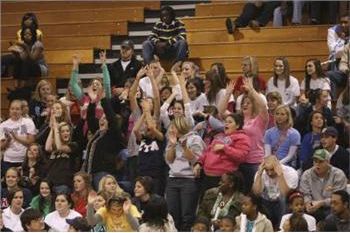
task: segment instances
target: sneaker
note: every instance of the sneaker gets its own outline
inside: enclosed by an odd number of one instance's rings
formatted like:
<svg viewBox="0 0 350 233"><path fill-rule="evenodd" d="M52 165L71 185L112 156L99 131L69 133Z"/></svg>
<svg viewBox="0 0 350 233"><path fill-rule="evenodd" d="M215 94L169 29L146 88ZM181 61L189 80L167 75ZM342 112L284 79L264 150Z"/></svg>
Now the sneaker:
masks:
<svg viewBox="0 0 350 233"><path fill-rule="evenodd" d="M227 31L229 34L233 34L234 30L235 32L236 27L235 23L229 18L227 18L226 21L226 25Z"/></svg>
<svg viewBox="0 0 350 233"><path fill-rule="evenodd" d="M249 23L249 26L254 30L259 30L260 28L260 23L259 22L255 20L251 20Z"/></svg>

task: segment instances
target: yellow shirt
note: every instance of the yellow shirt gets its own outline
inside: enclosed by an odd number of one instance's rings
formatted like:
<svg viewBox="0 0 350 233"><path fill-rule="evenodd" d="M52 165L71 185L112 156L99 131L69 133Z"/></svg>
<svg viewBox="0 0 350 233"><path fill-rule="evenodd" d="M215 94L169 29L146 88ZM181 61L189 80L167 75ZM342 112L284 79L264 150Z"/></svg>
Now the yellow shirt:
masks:
<svg viewBox="0 0 350 233"><path fill-rule="evenodd" d="M127 217L124 213L120 216L116 216L109 213L105 207L101 207L97 212L97 214L101 216L103 220L104 225L105 225L108 232L115 231L133 232L134 230L129 223L127 219ZM130 209L130 213L133 217L137 218L141 218L141 214L137 210L136 206L132 205Z"/></svg>

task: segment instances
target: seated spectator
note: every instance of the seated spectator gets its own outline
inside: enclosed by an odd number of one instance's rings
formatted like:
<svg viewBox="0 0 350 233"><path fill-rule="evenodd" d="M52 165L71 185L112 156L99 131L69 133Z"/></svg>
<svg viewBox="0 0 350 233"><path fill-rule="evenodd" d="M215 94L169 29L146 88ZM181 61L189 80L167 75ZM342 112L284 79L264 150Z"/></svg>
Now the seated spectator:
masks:
<svg viewBox="0 0 350 233"><path fill-rule="evenodd" d="M251 193L249 193L243 198L242 205L242 213L234 219L236 220L235 231L246 232L272 232L273 230L272 224L270 220L262 213L261 212L261 208L260 201L257 196Z"/></svg>
<svg viewBox="0 0 350 233"><path fill-rule="evenodd" d="M18 169L14 167L10 167L6 172L4 176L4 179L6 186L2 185L1 194L1 207L2 209L6 208L10 205L10 201L8 199L9 192L16 189L20 189L23 193L23 206L24 208L28 207L32 198L32 194L30 190L29 189L20 187L21 175Z"/></svg>
<svg viewBox="0 0 350 233"><path fill-rule="evenodd" d="M42 41L43 39L43 34L41 30L39 30L39 24L36 16L34 13L28 12L23 15L21 23L21 29L17 31L17 40L19 41L23 41L23 39L21 37L22 30L27 27L31 27L36 30L36 32L37 40Z"/></svg>
<svg viewBox="0 0 350 233"><path fill-rule="evenodd" d="M192 232L209 232L211 231L210 222L206 217L200 216L196 218L191 229Z"/></svg>
<svg viewBox="0 0 350 233"><path fill-rule="evenodd" d="M223 232L231 232L235 231L236 225L235 217L233 216L227 215L223 217L220 217L220 226L218 231Z"/></svg>
<svg viewBox="0 0 350 233"><path fill-rule="evenodd" d="M9 207L5 209L4 210L2 214L3 222L4 226L12 231L16 232L17 231L23 231L22 224L21 226L20 216L23 212L24 211L23 206L23 202L24 198L23 195L23 191L19 188L15 188L9 192L7 198L9 202Z"/></svg>
<svg viewBox="0 0 350 233"><path fill-rule="evenodd" d="M163 198L153 192L153 180L151 177L147 176L140 176L142 177L137 177L135 180L134 196L132 199L132 203L138 208L139 212L143 212L145 207L150 200L155 198L156 199Z"/></svg>
<svg viewBox="0 0 350 233"><path fill-rule="evenodd" d="M84 218L86 215L86 211L87 199L90 192L96 192L92 189L91 184L91 179L89 175L86 173L81 171L76 173L75 172L73 179L73 184L74 190L72 194L71 195L74 205L74 210L81 214Z"/></svg>
<svg viewBox="0 0 350 233"><path fill-rule="evenodd" d="M297 115L295 121L295 127L303 137L307 131L307 130L305 126L305 122L307 122L311 113L314 111L318 111L321 112L325 119L326 124L329 126L335 126L335 122L333 116L333 114L331 110L327 105L329 95L328 91L319 89L313 91L311 91L309 95L310 99L310 104L306 104L306 105L302 103L298 105L297 111Z"/></svg>
<svg viewBox="0 0 350 233"><path fill-rule="evenodd" d="M239 172L235 172L233 173L226 173L222 175L219 187L212 188L206 191L198 209L197 216L202 216L212 220L215 229L218 229L220 225L219 223L219 219L227 215L234 217L240 214L241 210L241 203L243 196L242 192L243 190L243 178Z"/></svg>
<svg viewBox="0 0 350 233"><path fill-rule="evenodd" d="M336 106L336 112L335 121L337 124L340 135L344 135L343 136L338 138L338 143L344 147L349 148L349 144L350 124L350 105L349 96L350 90L349 79L346 84L346 87L339 96Z"/></svg>
<svg viewBox="0 0 350 233"><path fill-rule="evenodd" d="M69 228L69 224L66 221L66 219L72 219L76 217L82 217L79 213L72 209L73 207L73 202L69 194L58 193L56 197L55 202L55 211L48 214L45 218L45 223L49 226L50 230L50 231L61 232L67 232Z"/></svg>
<svg viewBox="0 0 350 233"><path fill-rule="evenodd" d="M220 84L221 88L225 88L227 84L228 84L230 80L227 75L226 72L226 70L223 63L214 63L212 64L210 69L215 71L219 76L220 78Z"/></svg>
<svg viewBox="0 0 350 233"><path fill-rule="evenodd" d="M4 210L0 209L0 228L1 232L10 232L12 231L8 228L4 226L3 219L3 215L2 217L3 213L3 211Z"/></svg>
<svg viewBox="0 0 350 233"><path fill-rule="evenodd" d="M36 30L31 27L24 27L21 32L21 42L17 42L8 49L12 54L2 56L2 67L14 66L13 77L19 81L19 87L28 87L32 88L35 84L35 78L47 76L48 74L48 67L45 61L44 56L44 46L42 42L37 39Z"/></svg>
<svg viewBox="0 0 350 233"><path fill-rule="evenodd" d="M305 219L307 223L307 226L306 231L316 231L316 221L314 217L305 213L305 208L304 199L303 195L299 192L294 192L289 195L288 201L291 212L291 213L283 215L279 227L281 231L291 231L284 228L286 228L285 224L290 225L286 227L293 228L291 225L292 225L294 216L299 216Z"/></svg>
<svg viewBox="0 0 350 233"><path fill-rule="evenodd" d="M27 148L25 147L34 142L35 138L36 130L35 126L33 122L30 118L23 118L21 108L21 100L14 100L10 103L9 114L9 119L5 121L0 124L0 131L1 149L3 153L1 165L1 176L3 177L8 168L13 167L17 167L21 166L24 160Z"/></svg>
<svg viewBox="0 0 350 233"><path fill-rule="evenodd" d="M280 93L282 97L283 104L288 106L292 108L296 108L297 97L298 98L300 94L300 89L298 80L294 77L290 75L290 69L288 60L284 57L280 57L275 59L274 66L274 76L269 79L267 83L267 88L266 92L267 94L273 91L276 91Z"/></svg>
<svg viewBox="0 0 350 233"><path fill-rule="evenodd" d="M239 17L234 20L234 21L229 18L226 19L226 26L228 33L232 34L240 27L244 27L249 26L256 30L262 27L267 25L273 15L274 9L280 5L280 1L254 1L245 4L242 12Z"/></svg>
<svg viewBox="0 0 350 233"><path fill-rule="evenodd" d="M286 232L305 232L309 231L308 228L308 223L304 216L293 214L284 222L283 227L283 231Z"/></svg>
<svg viewBox="0 0 350 233"><path fill-rule="evenodd" d="M123 91L126 80L130 78L135 78L137 73L140 69L142 65L140 61L137 60L134 51L134 44L132 40L124 40L121 44L120 54L120 58L115 62L108 65L109 74L110 74L112 93L115 96L119 96Z"/></svg>
<svg viewBox="0 0 350 233"><path fill-rule="evenodd" d="M80 217L76 217L72 219L66 219L66 221L69 225L69 227L68 231L71 232L89 232L91 231L91 227L88 224L87 220L84 218Z"/></svg>
<svg viewBox="0 0 350 233"><path fill-rule="evenodd" d="M306 167L309 161L312 162L312 155L315 149L319 147L321 144L321 133L322 129L326 126L326 121L322 112L318 111L314 111L310 113L308 120L308 122L307 131L302 138L302 140L299 153L299 157L300 167L302 167L304 171L310 167ZM311 168L312 164L310 164Z"/></svg>
<svg viewBox="0 0 350 233"><path fill-rule="evenodd" d="M40 181L39 186L39 195L38 195L34 197L33 198L30 203L30 207L37 210L41 213L43 217L45 217L55 209L54 204L55 200L54 199L55 194L53 190L52 185L48 180L44 179Z"/></svg>
<svg viewBox="0 0 350 233"><path fill-rule="evenodd" d="M168 209L167 204L165 200L161 198L157 198L157 199L152 198L145 206L144 211L142 215L142 224L139 226L138 231L141 232L174 232L178 230L175 227L174 221L172 217L168 212Z"/></svg>
<svg viewBox="0 0 350 233"><path fill-rule="evenodd" d="M23 228L25 232L43 232L45 231L45 227L44 218L42 214L39 210L31 208L24 210L20 217L22 228Z"/></svg>
<svg viewBox="0 0 350 233"><path fill-rule="evenodd" d="M275 126L275 119L274 115L276 108L280 105L282 105L282 97L280 93L276 91L272 91L274 92L270 92L266 95L268 110L269 116L269 120L267 129L269 129Z"/></svg>
<svg viewBox="0 0 350 233"><path fill-rule="evenodd" d="M300 135L298 131L293 128L293 122L292 115L290 109L287 105L281 105L276 108L274 116L275 116L275 124L277 125L269 129L265 132L264 141L265 155L276 155L280 162L282 164L294 167L296 167L296 159L298 146L300 145Z"/></svg>
<svg viewBox="0 0 350 233"><path fill-rule="evenodd" d="M186 40L186 30L184 24L176 18L175 12L173 8L169 6L163 6L160 11L160 22L157 22L154 26L151 34L147 40L143 42L143 57L146 64L149 64L153 58L155 54L161 58L165 56L165 55L175 57L175 62L180 61L184 61L187 56L188 48Z"/></svg>
<svg viewBox="0 0 350 233"><path fill-rule="evenodd" d="M138 212L136 208L132 209L131 201L124 197L118 197L114 196L107 201L106 207L101 208L94 214L93 206L97 196L98 195L90 193L88 198L87 215L87 220L90 226L93 226L97 224L102 223L106 226L106 231L137 231L139 224L137 218L141 217L140 213Z"/></svg>
<svg viewBox="0 0 350 233"><path fill-rule="evenodd" d="M101 191L97 193L97 195L96 200L93 207L95 213L101 208L106 206L107 200L108 202L109 197L107 193L103 191ZM93 229L94 232L106 232L106 228L104 224L102 223L98 223L100 224L96 224Z"/></svg>
<svg viewBox="0 0 350 233"><path fill-rule="evenodd" d="M220 77L216 71L211 70L207 72L206 72L205 76L204 85L204 89L209 105L219 106L218 105L219 103L221 99L222 99L226 92L226 88L222 88L222 84L220 82Z"/></svg>
<svg viewBox="0 0 350 233"><path fill-rule="evenodd" d="M119 186L114 176L110 175L106 175L102 177L98 185L98 192L103 192L107 195L108 199L114 196L121 196L125 194L124 190Z"/></svg>
<svg viewBox="0 0 350 233"><path fill-rule="evenodd" d="M261 197L262 204L266 209L268 218L270 219L274 227L274 229L278 229L279 224L282 216L286 211L286 198L289 192L297 188L298 184L298 173L292 167L286 166L282 164L278 160L273 154L269 156L265 157L264 162L260 166L255 176L255 180L252 189L255 194Z"/></svg>
<svg viewBox="0 0 350 233"><path fill-rule="evenodd" d="M350 200L349 197L349 193L343 190L339 190L332 193L331 198L331 202L330 204L332 213L326 217L325 222L324 230L327 231L334 231L343 232L350 231L350 213L349 204Z"/></svg>
<svg viewBox="0 0 350 233"><path fill-rule="evenodd" d="M305 204L307 213L315 217L317 221L323 220L330 212L330 201L331 193L335 191L342 190L346 190L347 179L343 171L335 167L330 164L330 155L328 151L324 149L319 149L314 152L313 157L313 167L307 170L302 174L301 179L300 186L300 190L304 195Z"/></svg>
<svg viewBox="0 0 350 233"><path fill-rule="evenodd" d="M203 92L204 92L204 86L203 79L200 74L200 68L194 62L190 61L184 61L181 65L181 73L187 82L194 79L195 80L199 83L199 87L198 91Z"/></svg>
<svg viewBox="0 0 350 233"><path fill-rule="evenodd" d="M280 6L276 8L275 8L274 12L273 21L273 26L276 27L280 27L284 25L285 25L284 19L286 15L289 19L290 12L289 14L290 1L282 1ZM305 1L293 0L292 3L292 15L291 24L294 25L298 25L302 24L302 16L303 8Z"/></svg>

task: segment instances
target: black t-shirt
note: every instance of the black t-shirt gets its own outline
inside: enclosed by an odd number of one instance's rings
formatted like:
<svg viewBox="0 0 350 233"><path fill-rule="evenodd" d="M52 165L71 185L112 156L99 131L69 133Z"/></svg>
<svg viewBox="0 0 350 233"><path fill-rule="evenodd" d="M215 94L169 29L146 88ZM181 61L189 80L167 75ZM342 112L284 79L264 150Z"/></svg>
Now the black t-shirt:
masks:
<svg viewBox="0 0 350 233"><path fill-rule="evenodd" d="M157 139L144 138L143 140L142 138L139 148L139 154L138 165L139 175L144 176L158 177L163 175L163 172L166 165L164 160L163 153L163 142L156 140Z"/></svg>
<svg viewBox="0 0 350 233"><path fill-rule="evenodd" d="M53 151L49 157L49 164L47 178L54 186L63 185L71 186L72 185L73 175L75 171L74 168L74 160L77 155L78 151L78 144L74 142L70 142L69 145L71 152L69 154L57 151Z"/></svg>

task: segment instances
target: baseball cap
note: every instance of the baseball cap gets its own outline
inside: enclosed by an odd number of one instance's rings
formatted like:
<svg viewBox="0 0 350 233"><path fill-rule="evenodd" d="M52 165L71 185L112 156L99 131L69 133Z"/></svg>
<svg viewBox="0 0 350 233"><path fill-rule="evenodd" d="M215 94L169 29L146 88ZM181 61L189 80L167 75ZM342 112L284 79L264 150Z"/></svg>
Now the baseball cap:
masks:
<svg viewBox="0 0 350 233"><path fill-rule="evenodd" d="M75 230L83 232L89 232L91 229L86 219L85 219L81 217L75 217L77 218L70 219L66 219L66 222L70 225L75 228Z"/></svg>
<svg viewBox="0 0 350 233"><path fill-rule="evenodd" d="M327 160L331 159L330 158L330 155L328 151L324 149L318 149L314 152L313 157L315 159L317 159L322 161Z"/></svg>
<svg viewBox="0 0 350 233"><path fill-rule="evenodd" d="M129 48L134 49L134 44L132 40L125 40L121 43L121 47L125 47Z"/></svg>
<svg viewBox="0 0 350 233"><path fill-rule="evenodd" d="M326 127L328 128L324 128L322 131L322 135L326 135L336 137L338 137L338 132L336 128L332 127Z"/></svg>

